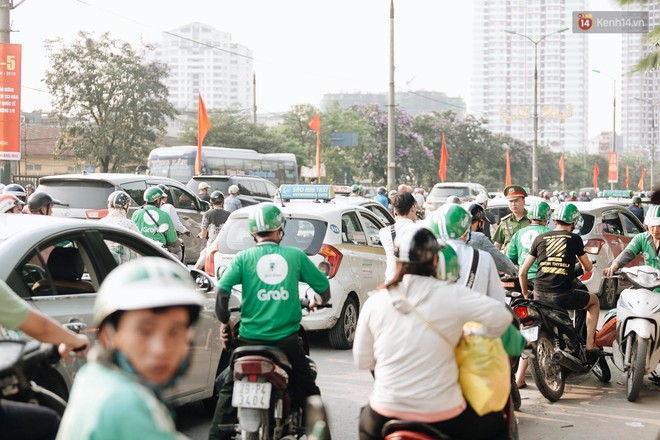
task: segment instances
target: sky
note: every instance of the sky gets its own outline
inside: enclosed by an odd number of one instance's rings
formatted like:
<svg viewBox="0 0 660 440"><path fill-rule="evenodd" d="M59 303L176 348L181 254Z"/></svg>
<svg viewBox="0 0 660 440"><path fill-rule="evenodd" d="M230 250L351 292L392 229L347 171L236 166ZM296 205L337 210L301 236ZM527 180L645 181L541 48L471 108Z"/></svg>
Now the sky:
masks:
<svg viewBox="0 0 660 440"><path fill-rule="evenodd" d="M50 110L50 99L42 80L50 63L43 43L47 39L61 38L66 42L72 42L80 30L97 36L106 31L113 37L138 45L141 41L159 42L162 33L192 22L200 22L230 34L233 42L246 46L253 51L257 81L257 104L260 113L288 111L294 104L309 103L319 107L323 93L352 92L387 92L389 83L389 45L390 25L388 0L27 0L19 4L11 13L11 43L22 44L22 111ZM472 31L473 0L395 0L395 85L397 91L430 90L463 97L470 109L470 78L472 74ZM590 74L589 137L611 128L613 80L620 72L620 35L585 35L590 39L590 69L601 70L604 74ZM614 0L591 1L600 10L615 10Z"/></svg>

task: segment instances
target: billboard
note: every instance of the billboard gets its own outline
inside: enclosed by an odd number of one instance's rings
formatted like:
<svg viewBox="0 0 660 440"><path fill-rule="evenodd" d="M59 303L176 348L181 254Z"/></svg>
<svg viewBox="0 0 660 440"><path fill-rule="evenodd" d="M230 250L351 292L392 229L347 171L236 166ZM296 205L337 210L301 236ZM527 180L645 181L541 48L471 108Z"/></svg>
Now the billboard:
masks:
<svg viewBox="0 0 660 440"><path fill-rule="evenodd" d="M618 156L616 152L610 152L608 159L608 183L618 183Z"/></svg>
<svg viewBox="0 0 660 440"><path fill-rule="evenodd" d="M0 160L20 160L21 156L20 139L20 104L21 82L21 45L11 44L0 44Z"/></svg>

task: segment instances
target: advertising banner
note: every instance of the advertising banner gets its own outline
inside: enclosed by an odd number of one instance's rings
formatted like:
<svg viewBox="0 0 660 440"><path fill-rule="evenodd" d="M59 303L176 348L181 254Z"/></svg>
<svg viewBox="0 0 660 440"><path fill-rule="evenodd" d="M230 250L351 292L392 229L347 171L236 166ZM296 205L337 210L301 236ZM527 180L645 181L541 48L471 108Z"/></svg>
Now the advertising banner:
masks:
<svg viewBox="0 0 660 440"><path fill-rule="evenodd" d="M616 152L610 152L608 159L608 183L618 183L618 156Z"/></svg>
<svg viewBox="0 0 660 440"><path fill-rule="evenodd" d="M20 139L20 104L21 82L21 45L13 44L0 44L0 160L20 160L21 156Z"/></svg>

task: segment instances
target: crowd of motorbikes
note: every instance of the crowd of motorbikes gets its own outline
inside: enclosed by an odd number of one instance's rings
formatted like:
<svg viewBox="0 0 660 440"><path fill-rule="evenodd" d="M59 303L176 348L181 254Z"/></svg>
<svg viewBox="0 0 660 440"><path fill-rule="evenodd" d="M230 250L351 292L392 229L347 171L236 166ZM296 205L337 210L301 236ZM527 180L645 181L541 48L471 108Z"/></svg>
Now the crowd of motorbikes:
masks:
<svg viewBox="0 0 660 440"><path fill-rule="evenodd" d="M647 265L621 269L615 276L630 283L630 287L621 292L616 309L607 314L595 340L600 350L594 354L586 351L584 323L576 313L574 317L567 311L533 298L533 291L528 299L522 296L516 279L503 280L510 307L523 334L533 347L527 350L531 372L539 392L552 403L562 397L567 380L572 376L592 373L604 383L612 379L607 358L611 357L614 365L626 374L626 398L633 402L639 397L643 376L653 372L660 360L660 292L660 271ZM330 434L326 414L320 398L308 400L305 408L291 400L287 391L289 364L283 352L267 346L238 347L232 352L231 363L235 382L233 404L238 410L238 424L231 427L236 433L236 439L298 439L305 435L312 440L330 439ZM44 368L53 368L60 359L52 345L12 337L0 340L0 394L2 398L43 405L63 414L66 403L62 396L39 385L33 380ZM389 440L416 439L420 440L450 438L425 424L394 419L383 428L383 438ZM521 402L513 374L519 358L512 359L511 397L504 410L510 429L509 438L518 439L514 410L520 409ZM300 331L308 355L310 351L302 325ZM305 309L309 304L303 299L300 305ZM240 307L235 307L231 311L238 314Z"/></svg>

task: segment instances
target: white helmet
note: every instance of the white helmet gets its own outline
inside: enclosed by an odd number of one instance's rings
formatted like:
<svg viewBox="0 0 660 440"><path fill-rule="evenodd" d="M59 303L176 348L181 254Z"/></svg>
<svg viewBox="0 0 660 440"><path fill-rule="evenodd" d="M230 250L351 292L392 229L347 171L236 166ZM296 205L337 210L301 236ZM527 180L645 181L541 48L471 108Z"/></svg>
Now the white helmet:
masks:
<svg viewBox="0 0 660 440"><path fill-rule="evenodd" d="M644 219L644 223L649 226L660 226L660 205L653 205L649 207Z"/></svg>
<svg viewBox="0 0 660 440"><path fill-rule="evenodd" d="M111 315L118 311L140 310L172 306L192 306L201 308L205 298L196 291L196 285L188 271L181 265L165 258L153 257L142 257L123 264L113 270L101 285L94 306L94 325L99 326Z"/></svg>
<svg viewBox="0 0 660 440"><path fill-rule="evenodd" d="M12 211L15 206L20 205L25 205L25 203L12 194L2 194L0 197L0 213L8 213Z"/></svg>
<svg viewBox="0 0 660 440"><path fill-rule="evenodd" d="M231 185L230 187L229 185L228 192L231 194L237 194L239 193L239 189L237 185Z"/></svg>

